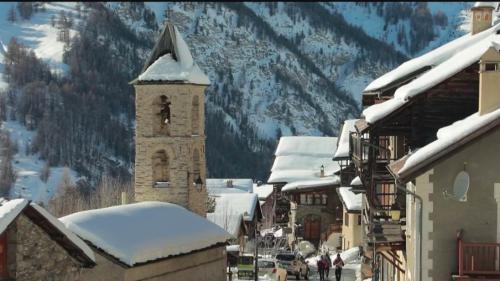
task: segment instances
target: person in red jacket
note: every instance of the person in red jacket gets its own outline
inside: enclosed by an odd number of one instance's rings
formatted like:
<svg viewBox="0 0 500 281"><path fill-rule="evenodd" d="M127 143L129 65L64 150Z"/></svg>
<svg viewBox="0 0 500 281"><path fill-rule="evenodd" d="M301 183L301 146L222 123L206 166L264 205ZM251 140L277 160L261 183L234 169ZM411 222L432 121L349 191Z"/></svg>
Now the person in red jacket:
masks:
<svg viewBox="0 0 500 281"><path fill-rule="evenodd" d="M341 257L340 254L337 254L337 256L333 262L333 266L335 267L335 272L336 280L339 281L341 280L342 271L343 265L344 267L344 262Z"/></svg>
<svg viewBox="0 0 500 281"><path fill-rule="evenodd" d="M325 263L323 258L322 255L318 261L317 260L317 264L318 272L320 277L320 281L324 281L325 279L324 280L325 267Z"/></svg>

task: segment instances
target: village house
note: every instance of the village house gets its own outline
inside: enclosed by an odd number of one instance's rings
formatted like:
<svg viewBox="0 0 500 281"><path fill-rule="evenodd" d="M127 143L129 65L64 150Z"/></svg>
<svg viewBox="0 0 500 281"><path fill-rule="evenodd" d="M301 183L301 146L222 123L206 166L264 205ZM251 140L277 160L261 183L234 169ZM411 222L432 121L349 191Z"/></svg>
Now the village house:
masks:
<svg viewBox="0 0 500 281"><path fill-rule="evenodd" d="M353 247L362 246L361 213L362 205L362 194L357 194L353 193L351 187L341 187L337 189L341 201L343 205L343 214L342 237L342 250L347 250Z"/></svg>
<svg viewBox="0 0 500 281"><path fill-rule="evenodd" d="M227 230L234 237L231 244L236 244L240 245L240 250L243 252L245 248L245 239L253 239L255 236L255 231L260 229L260 225L263 217L257 194L253 193L253 181L250 179L207 179L207 190L209 195L214 201L214 208L207 214L207 218L214 223Z"/></svg>
<svg viewBox="0 0 500 281"><path fill-rule="evenodd" d="M330 239L331 234L335 233L340 236L342 220L342 206L335 189L340 183L340 178L335 174L339 169L338 165L332 159L336 149L337 138L331 137L313 137L298 136L294 137L281 137L275 155L276 157L272 167L268 183L274 185L277 190L277 196L283 195L289 203L289 217L288 226L291 231L288 242L292 245L300 240L307 240L317 245ZM277 218L286 214L279 214L277 208Z"/></svg>
<svg viewBox="0 0 500 281"><path fill-rule="evenodd" d="M478 112L437 131L437 139L391 164L389 168L399 184L416 195L407 198L407 254L407 280L417 280L421 276L427 280L448 280L452 277L456 280L500 280L500 270L498 266L500 243L500 177L498 166L500 155L500 78L500 55L499 51L500 35L494 34L484 40L493 45L480 57L479 70L479 103Z"/></svg>
<svg viewBox="0 0 500 281"><path fill-rule="evenodd" d="M0 203L0 280L30 281L35 280L58 280L62 281L73 280L81 280L80 273L83 269L92 268L96 263L94 253L87 244L70 231L59 221L40 206L25 199L15 199L8 201L3 199Z"/></svg>
<svg viewBox="0 0 500 281"><path fill-rule="evenodd" d="M79 212L60 218L61 222L69 229L88 243L96 254L96 266L91 269L81 271L80 280L96 281L169 280L215 281L226 280L226 245L231 236L223 229L200 216L174 204L161 202L141 202L126 205L122 205Z"/></svg>
<svg viewBox="0 0 500 281"><path fill-rule="evenodd" d="M476 112L478 107L480 79L478 62L487 49L495 43L499 25L491 26L493 8L490 3L478 2L472 10L472 33L465 35L430 52L407 62L370 83L363 92L363 118L355 122L355 131L350 134L350 156L360 180L354 179L364 186L362 218L365 263L363 269L365 275L371 276L370 268L377 261L381 271L380 280L429 280L427 276L415 275L415 268L406 267L406 261L412 259L406 244L407 229L406 220L406 199L412 191L397 185L387 166L404 157L410 153L435 141L438 130L470 115ZM490 70L493 65L484 64ZM421 239L432 239L427 235ZM406 268L411 271L406 276Z"/></svg>
<svg viewBox="0 0 500 281"><path fill-rule="evenodd" d="M269 184L263 184L262 182L254 183L253 190L258 196L259 201L263 216L263 219L261 225L261 229L268 229L274 226L276 219L275 211L275 207L276 203L275 198L274 186Z"/></svg>

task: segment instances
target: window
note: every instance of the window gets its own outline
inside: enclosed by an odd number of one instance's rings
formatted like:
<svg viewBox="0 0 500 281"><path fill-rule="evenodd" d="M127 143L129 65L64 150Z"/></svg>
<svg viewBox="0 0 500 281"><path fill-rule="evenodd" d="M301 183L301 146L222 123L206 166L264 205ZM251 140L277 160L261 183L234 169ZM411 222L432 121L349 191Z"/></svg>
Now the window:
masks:
<svg viewBox="0 0 500 281"><path fill-rule="evenodd" d="M496 71L497 64L495 63L485 63L485 71Z"/></svg>
<svg viewBox="0 0 500 281"><path fill-rule="evenodd" d="M307 205L313 205L314 201L313 203L313 194L307 194Z"/></svg>
<svg viewBox="0 0 500 281"><path fill-rule="evenodd" d="M476 20L480 20L481 18L481 14L482 13L478 12L476 14Z"/></svg>
<svg viewBox="0 0 500 281"><path fill-rule="evenodd" d="M327 205L327 200L328 196L326 194L322 194L322 203L323 205Z"/></svg>
<svg viewBox="0 0 500 281"><path fill-rule="evenodd" d="M153 180L155 183L162 182L169 182L170 171L169 170L169 159L167 154L164 149L156 152L153 156L152 160L153 172Z"/></svg>
<svg viewBox="0 0 500 281"><path fill-rule="evenodd" d="M169 126L171 123L171 102L167 96L163 95L156 98L153 103L153 123L152 125L154 134L158 134L169 135Z"/></svg>
<svg viewBox="0 0 500 281"><path fill-rule="evenodd" d="M200 121L199 116L199 101L198 96L194 96L192 102L191 122L191 127L192 135L199 135L199 125Z"/></svg>
<svg viewBox="0 0 500 281"><path fill-rule="evenodd" d="M484 19L485 21L489 21L490 19L490 14L488 13L484 13Z"/></svg>
<svg viewBox="0 0 500 281"><path fill-rule="evenodd" d="M317 205L321 205L322 203L322 199L321 194L314 194L314 204Z"/></svg>
<svg viewBox="0 0 500 281"><path fill-rule="evenodd" d="M344 224L345 226L349 226L349 214L347 213L345 213L344 218Z"/></svg>
<svg viewBox="0 0 500 281"><path fill-rule="evenodd" d="M160 98L160 112L159 114L161 118L161 124L167 124L171 123L170 107L171 103L168 98L164 95L163 94Z"/></svg>
<svg viewBox="0 0 500 281"><path fill-rule="evenodd" d="M306 194L302 194L304 193L300 194L300 204L307 204L306 199Z"/></svg>
<svg viewBox="0 0 500 281"><path fill-rule="evenodd" d="M361 225L361 215L358 215L358 225Z"/></svg>

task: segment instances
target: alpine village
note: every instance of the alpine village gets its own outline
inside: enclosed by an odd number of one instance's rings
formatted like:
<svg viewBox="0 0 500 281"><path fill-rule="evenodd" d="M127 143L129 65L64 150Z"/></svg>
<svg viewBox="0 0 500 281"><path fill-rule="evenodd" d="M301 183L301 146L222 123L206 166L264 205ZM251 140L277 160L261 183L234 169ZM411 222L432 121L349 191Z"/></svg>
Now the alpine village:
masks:
<svg viewBox="0 0 500 281"><path fill-rule="evenodd" d="M498 2L395 3L265 3L21 2L0 4L5 14L0 32L1 45L0 146L0 280L35 281L224 281L232 280L455 281L500 280L500 6ZM302 38L292 40L285 34L301 28ZM345 52L344 61L330 60L330 54ZM422 39L422 26L430 27L430 39ZM259 130L272 137L258 143ZM407 42L408 36L427 44L416 45ZM322 60L313 59L321 45ZM291 98L299 93L307 94L308 99ZM333 71L335 79L327 78L326 69Z"/></svg>

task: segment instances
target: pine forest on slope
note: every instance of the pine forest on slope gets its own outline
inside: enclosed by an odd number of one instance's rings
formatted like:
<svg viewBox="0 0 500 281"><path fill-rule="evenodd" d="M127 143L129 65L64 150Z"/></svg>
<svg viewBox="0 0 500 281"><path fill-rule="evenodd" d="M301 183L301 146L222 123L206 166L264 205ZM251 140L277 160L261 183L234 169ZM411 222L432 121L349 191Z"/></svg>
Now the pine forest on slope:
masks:
<svg viewBox="0 0 500 281"><path fill-rule="evenodd" d="M35 155L51 166L68 166L80 174L79 186L86 192L105 174L126 180L130 178L133 167L134 100L133 89L128 83L138 75L166 18L177 25L189 45L195 60L212 82L206 93L206 109L207 160L210 177L245 177L266 181L278 138L282 135L337 135L343 119L359 116L361 91L375 77L430 48L436 47L466 32L468 3L451 3L446 5L438 3L239 3L66 3L62 5L26 2L17 4L3 3L5 25L10 33L0 33L0 37L7 45L2 66L3 79L7 84L0 100L0 118L8 123L17 122L35 132L31 141L23 148L25 155ZM58 36L60 63L46 56L42 44L34 44L18 27L43 26ZM0 187L4 191L17 182L10 163L16 160L15 144L12 152L2 156L0 168Z"/></svg>

